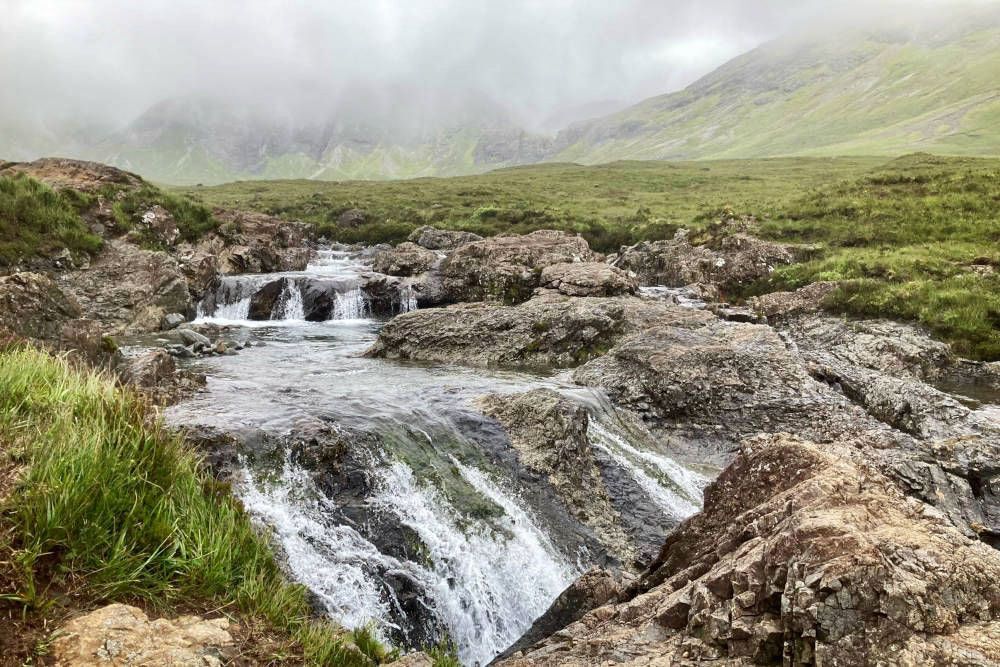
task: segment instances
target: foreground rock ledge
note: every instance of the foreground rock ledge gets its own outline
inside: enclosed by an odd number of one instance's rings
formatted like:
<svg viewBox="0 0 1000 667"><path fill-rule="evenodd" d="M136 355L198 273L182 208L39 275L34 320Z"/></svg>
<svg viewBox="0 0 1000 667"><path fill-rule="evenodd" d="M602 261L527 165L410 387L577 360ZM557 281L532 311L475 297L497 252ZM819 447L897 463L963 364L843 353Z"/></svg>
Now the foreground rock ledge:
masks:
<svg viewBox="0 0 1000 667"><path fill-rule="evenodd" d="M732 465L706 491L704 512L686 521L666 542L659 558L641 579L611 603L597 608L528 649L498 663L506 666L622 664L626 665L679 664L706 660L729 665L782 662L790 665L933 664L983 665L1000 662L1000 553L961 534L928 505L903 495L890 480L869 466L849 440L820 446L781 434L748 441Z"/></svg>

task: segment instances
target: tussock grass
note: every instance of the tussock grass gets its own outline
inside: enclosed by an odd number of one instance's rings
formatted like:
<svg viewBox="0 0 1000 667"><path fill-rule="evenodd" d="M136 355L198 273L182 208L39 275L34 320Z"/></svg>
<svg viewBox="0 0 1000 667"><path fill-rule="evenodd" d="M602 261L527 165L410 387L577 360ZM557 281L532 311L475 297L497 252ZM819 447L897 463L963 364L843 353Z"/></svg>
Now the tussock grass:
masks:
<svg viewBox="0 0 1000 667"><path fill-rule="evenodd" d="M304 588L285 582L265 537L260 536L231 494L200 471L197 459L180 438L163 430L140 399L118 388L103 374L72 369L66 361L27 347L13 346L0 353L0 459L20 469L20 476L2 501L1 521L12 563L16 563L20 580L15 592L5 594L5 602L22 604L24 613L44 614L51 601L49 592L58 590L84 606L110 600L139 600L163 610L175 606L224 609L239 616L260 619L279 633L293 637L308 664L373 665L385 656L371 636L355 647L349 635L327 623L312 620Z"/></svg>
<svg viewBox="0 0 1000 667"><path fill-rule="evenodd" d="M90 233L80 218L73 196L57 192L45 185L25 175L0 176L0 267L13 265L32 258L48 256L65 248L76 254L97 252L103 243L100 238Z"/></svg>
<svg viewBox="0 0 1000 667"><path fill-rule="evenodd" d="M168 192L144 182L140 188L127 190L116 196L113 190L107 193L108 198L114 201L112 208L117 224L124 229L131 229L139 226L141 215L155 205L161 206L171 214L176 222L181 239L187 241L196 241L205 234L216 229L220 224L206 207L193 201L187 197Z"/></svg>

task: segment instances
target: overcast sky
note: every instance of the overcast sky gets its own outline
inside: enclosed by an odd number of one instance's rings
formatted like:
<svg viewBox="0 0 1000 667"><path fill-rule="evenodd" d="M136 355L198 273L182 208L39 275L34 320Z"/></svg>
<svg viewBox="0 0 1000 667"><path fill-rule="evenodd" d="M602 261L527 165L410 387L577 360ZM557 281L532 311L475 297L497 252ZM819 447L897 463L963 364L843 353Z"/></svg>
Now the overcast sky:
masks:
<svg viewBox="0 0 1000 667"><path fill-rule="evenodd" d="M101 118L122 124L163 98L208 92L238 101L267 104L306 99L317 100L360 82L373 88L400 83L449 95L483 94L502 103L524 122L538 126L551 115L593 102L611 100L627 102L678 89L732 57L782 33L818 18L832 3L815 0L409 0L306 1L150 0L134 1L0 0L0 113L27 113L34 118ZM868 8L879 3L873 0L860 5Z"/></svg>

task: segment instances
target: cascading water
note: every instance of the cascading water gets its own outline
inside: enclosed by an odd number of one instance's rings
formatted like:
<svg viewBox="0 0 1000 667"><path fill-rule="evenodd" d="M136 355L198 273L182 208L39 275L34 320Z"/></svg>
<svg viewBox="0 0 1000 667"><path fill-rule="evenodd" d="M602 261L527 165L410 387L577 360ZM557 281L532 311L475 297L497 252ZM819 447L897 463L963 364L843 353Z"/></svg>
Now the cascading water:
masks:
<svg viewBox="0 0 1000 667"><path fill-rule="evenodd" d="M281 454L245 464L235 489L249 512L272 531L291 576L309 587L333 618L352 628L372 622L385 639L414 648L448 637L455 642L464 665L484 664L516 640L581 571L602 561L592 536L532 477L521 476L507 440L496 440L500 431L472 407L475 397L547 386L584 405L591 415L587 436L609 474L628 490L628 502L644 508L634 521L670 525L698 510L709 473L686 466L623 427L604 395L572 385L565 376L539 376L518 372L394 363L362 356L379 329L360 286L368 269L351 254L322 250L305 272L225 278L206 321L242 326L257 344L249 352L192 361L208 378L207 390L167 411L168 422L180 426L202 426L238 433L252 428L279 438L295 434L303 423L331 424L348 441L347 456L333 471L300 461L291 444ZM285 279L266 327L247 320L250 297L278 279ZM315 304L302 297L310 289L321 296L330 295L331 316L322 321L304 321ZM402 284L393 306L397 312L415 308L412 291Z"/></svg>

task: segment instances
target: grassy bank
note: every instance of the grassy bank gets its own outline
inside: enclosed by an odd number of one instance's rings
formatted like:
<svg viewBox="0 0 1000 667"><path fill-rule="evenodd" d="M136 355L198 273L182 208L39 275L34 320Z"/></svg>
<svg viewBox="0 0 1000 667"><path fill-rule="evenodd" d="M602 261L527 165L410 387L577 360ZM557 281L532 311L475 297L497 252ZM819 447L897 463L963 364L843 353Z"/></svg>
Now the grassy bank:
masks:
<svg viewBox="0 0 1000 667"><path fill-rule="evenodd" d="M243 182L207 188L186 188L181 191L210 206L244 207L310 221L331 238L346 241L397 242L422 223L489 234L527 231L547 227L582 233L595 248L608 252L636 240L669 237L678 226L699 228L725 208L754 215L763 221L762 235L778 240L818 245L811 261L779 269L768 282L747 287L746 294L797 287L819 279L849 280L827 305L833 310L859 317L888 317L921 323L942 339L953 343L958 353L978 359L1000 359L1000 230L1000 159L954 158L913 155L894 160L882 158L794 158L692 162L622 162L590 167L557 163L502 170L478 176L386 182L339 182L287 181ZM366 224L344 230L335 225L339 214L354 207L365 212Z"/></svg>
<svg viewBox="0 0 1000 667"><path fill-rule="evenodd" d="M104 375L72 369L65 360L15 344L0 351L0 593L0 611L6 631L0 633L0 656L22 662L44 651L47 632L68 615L108 601L132 602L162 613L221 610L270 637L275 654L255 658L324 665L374 665L387 655L366 632L348 634L327 623L313 620L304 588L285 582L266 539L257 532L229 491L204 474L184 442L154 423L144 401L119 389Z"/></svg>

